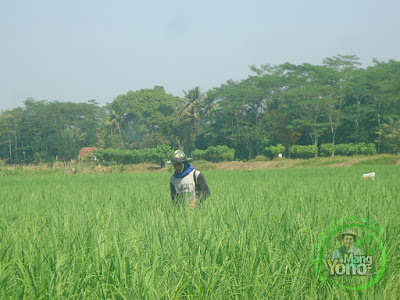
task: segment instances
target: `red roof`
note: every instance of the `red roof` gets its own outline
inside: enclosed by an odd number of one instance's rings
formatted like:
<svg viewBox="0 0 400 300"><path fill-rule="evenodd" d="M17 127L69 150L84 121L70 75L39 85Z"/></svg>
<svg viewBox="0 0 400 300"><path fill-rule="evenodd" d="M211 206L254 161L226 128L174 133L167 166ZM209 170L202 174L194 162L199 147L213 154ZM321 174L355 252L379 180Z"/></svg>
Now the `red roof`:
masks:
<svg viewBox="0 0 400 300"><path fill-rule="evenodd" d="M81 149L79 153L79 157L85 157L89 155L89 154L93 154L97 149L100 149L97 147L85 147Z"/></svg>

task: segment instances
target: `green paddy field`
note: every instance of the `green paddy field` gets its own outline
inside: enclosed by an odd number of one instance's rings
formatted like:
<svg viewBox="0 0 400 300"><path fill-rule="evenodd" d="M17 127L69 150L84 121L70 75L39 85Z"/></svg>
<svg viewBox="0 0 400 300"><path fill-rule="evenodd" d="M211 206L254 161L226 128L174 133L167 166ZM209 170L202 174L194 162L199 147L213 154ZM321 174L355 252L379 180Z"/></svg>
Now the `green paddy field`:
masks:
<svg viewBox="0 0 400 300"><path fill-rule="evenodd" d="M13 175L0 177L0 299L400 299L400 165L365 165L356 167L316 168L312 167L258 170L207 170L203 172L210 186L211 196L201 208L195 211L176 207L171 203L169 187L170 172L151 172L127 174L59 174ZM360 241L374 256L374 266L369 277L357 278L330 278L320 263L322 240L329 224L356 224L383 229L374 233L376 239ZM333 235L322 251L325 258L340 245ZM361 174L376 171L376 180L364 180ZM359 225L360 234L366 237L368 229ZM366 288L358 288L366 285L379 275L378 281Z"/></svg>

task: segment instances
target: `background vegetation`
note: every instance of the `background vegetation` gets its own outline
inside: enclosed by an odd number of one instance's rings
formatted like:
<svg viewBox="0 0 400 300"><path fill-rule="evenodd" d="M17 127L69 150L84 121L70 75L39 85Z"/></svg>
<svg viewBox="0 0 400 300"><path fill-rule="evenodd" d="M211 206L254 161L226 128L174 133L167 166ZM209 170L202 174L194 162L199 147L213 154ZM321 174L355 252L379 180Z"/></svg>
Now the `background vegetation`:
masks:
<svg viewBox="0 0 400 300"><path fill-rule="evenodd" d="M314 146L313 151L322 144L331 144L333 148L338 144L373 144L377 153L399 153L400 146L400 62L393 60L383 62L375 59L370 67L361 68L357 56L337 56L324 59L321 65L304 64L298 65L287 63L276 66L264 65L259 67L251 66L252 75L241 81L229 81L204 93L197 86L186 92L182 98L166 93L163 87L133 91L118 96L108 105L101 107L94 101L79 103L27 99L24 106L0 112L0 158L10 163L34 163L76 159L81 148L87 146L128 150L148 149L163 145L183 149L189 154L195 149L201 150L222 145L234 150L235 159L247 160L266 154L265 147L282 144L287 151L292 146ZM325 145L324 156L329 151Z"/></svg>

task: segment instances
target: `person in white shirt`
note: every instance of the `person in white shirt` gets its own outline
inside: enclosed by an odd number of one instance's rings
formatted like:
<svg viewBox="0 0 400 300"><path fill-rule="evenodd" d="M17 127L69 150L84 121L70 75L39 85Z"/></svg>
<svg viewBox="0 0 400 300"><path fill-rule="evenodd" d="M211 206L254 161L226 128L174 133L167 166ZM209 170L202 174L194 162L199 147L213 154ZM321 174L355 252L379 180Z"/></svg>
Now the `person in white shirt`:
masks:
<svg viewBox="0 0 400 300"><path fill-rule="evenodd" d="M201 204L210 195L210 191L206 181L202 173L194 168L189 162L193 159L192 158L188 158L182 150L176 150L168 163L172 164L175 171L170 180L170 187L172 200L177 204L189 204L191 209L193 210L197 204Z"/></svg>

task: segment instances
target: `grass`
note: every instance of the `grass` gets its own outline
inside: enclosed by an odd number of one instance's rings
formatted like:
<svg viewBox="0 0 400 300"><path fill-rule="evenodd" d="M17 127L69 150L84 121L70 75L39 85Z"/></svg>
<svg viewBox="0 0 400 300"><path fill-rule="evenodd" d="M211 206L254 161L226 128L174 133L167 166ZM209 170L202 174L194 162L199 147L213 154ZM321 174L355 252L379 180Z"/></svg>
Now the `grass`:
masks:
<svg viewBox="0 0 400 300"><path fill-rule="evenodd" d="M349 168L313 168L254 170L212 170L204 172L213 196L198 211L176 208L171 202L168 182L170 173L162 172L123 174L18 175L0 177L3 198L0 205L0 298L77 299L93 298L116 299L365 299L394 299L399 297L400 246L398 237L400 233L398 225L400 206L399 166L361 166ZM319 235L333 220L352 215L374 219L385 229L384 242L388 260L386 270L380 281L368 289L360 291L349 291L329 282L320 282L313 266L313 248ZM374 169L377 180L363 180L361 175Z"/></svg>
<svg viewBox="0 0 400 300"><path fill-rule="evenodd" d="M373 156L372 159L361 161L355 165L391 165L398 164L400 161L399 156L389 155L385 155Z"/></svg>
<svg viewBox="0 0 400 300"><path fill-rule="evenodd" d="M308 159L296 159L276 158L272 160L255 159L248 161L234 161L215 163L202 160L195 160L192 165L201 170L234 170L292 168L313 167L325 167L327 166L334 167L372 165L393 165L400 164L400 155L382 154L371 156L346 156L320 157ZM0 174L13 175L68 174L89 174L120 173L132 173L155 172L159 171L164 172L168 170L168 167L160 168L160 165L150 164L114 165L108 166L104 166L94 162L81 163L79 162L73 163L55 162L52 164L28 165L5 165L0 167Z"/></svg>

